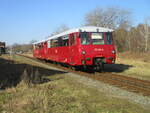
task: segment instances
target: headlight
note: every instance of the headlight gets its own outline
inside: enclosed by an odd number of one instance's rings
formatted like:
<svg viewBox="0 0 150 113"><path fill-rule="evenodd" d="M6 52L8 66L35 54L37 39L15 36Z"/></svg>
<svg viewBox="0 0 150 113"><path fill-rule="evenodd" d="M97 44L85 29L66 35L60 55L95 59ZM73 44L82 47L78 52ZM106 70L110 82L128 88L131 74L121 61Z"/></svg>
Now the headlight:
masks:
<svg viewBox="0 0 150 113"><path fill-rule="evenodd" d="M112 52L114 55L116 53L114 49Z"/></svg>
<svg viewBox="0 0 150 113"><path fill-rule="evenodd" d="M85 55L87 53L84 51L82 51L82 54Z"/></svg>

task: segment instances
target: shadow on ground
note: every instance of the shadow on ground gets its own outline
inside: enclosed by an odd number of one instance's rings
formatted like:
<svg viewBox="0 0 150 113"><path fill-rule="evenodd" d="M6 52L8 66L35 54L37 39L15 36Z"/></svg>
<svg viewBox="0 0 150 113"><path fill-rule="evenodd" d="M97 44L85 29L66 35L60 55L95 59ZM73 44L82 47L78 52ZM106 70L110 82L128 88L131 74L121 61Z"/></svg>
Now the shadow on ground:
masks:
<svg viewBox="0 0 150 113"><path fill-rule="evenodd" d="M108 72L116 72L117 73L122 72L129 69L129 68L134 67L132 65L120 64L105 64L105 71Z"/></svg>
<svg viewBox="0 0 150 113"><path fill-rule="evenodd" d="M46 77L47 76L52 76L58 74L63 74L67 72L61 71L50 69L48 69L40 67L34 66L27 64L18 64L13 61L8 60L0 58L0 89L4 89L9 87L13 87L15 86L23 80L27 83L32 83L37 84L47 82L51 80Z"/></svg>

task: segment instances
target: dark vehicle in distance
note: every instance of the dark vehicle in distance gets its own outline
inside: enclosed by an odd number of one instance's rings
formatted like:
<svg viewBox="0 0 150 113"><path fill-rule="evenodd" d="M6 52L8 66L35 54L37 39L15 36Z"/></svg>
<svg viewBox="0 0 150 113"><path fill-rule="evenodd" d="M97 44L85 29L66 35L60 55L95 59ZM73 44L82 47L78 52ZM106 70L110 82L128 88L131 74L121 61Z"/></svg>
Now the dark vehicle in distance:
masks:
<svg viewBox="0 0 150 113"><path fill-rule="evenodd" d="M0 55L3 54L7 53L6 52L6 46L5 42L0 42Z"/></svg>

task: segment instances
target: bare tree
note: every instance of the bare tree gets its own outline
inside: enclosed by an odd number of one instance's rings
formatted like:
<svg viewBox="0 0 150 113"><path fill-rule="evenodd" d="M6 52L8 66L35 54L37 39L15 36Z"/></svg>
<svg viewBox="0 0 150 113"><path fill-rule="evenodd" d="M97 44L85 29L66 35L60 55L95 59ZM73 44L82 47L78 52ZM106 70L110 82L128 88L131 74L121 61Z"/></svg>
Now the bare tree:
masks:
<svg viewBox="0 0 150 113"><path fill-rule="evenodd" d="M130 51L135 52L139 52L143 51L143 40L141 36L140 37L139 28L142 26L140 25L136 26L138 27L132 27L128 32L128 36L126 37L128 41L128 46Z"/></svg>
<svg viewBox="0 0 150 113"><path fill-rule="evenodd" d="M69 29L69 27L67 25L63 24L64 25L60 25L51 35L55 35L65 31Z"/></svg>
<svg viewBox="0 0 150 113"><path fill-rule="evenodd" d="M93 10L86 14L85 19L85 25L99 26L103 27L107 27L115 29L119 27L127 29L131 24L130 17L131 13L127 10L122 9L120 8L110 7L105 9L103 8L97 8Z"/></svg>
<svg viewBox="0 0 150 113"><path fill-rule="evenodd" d="M143 25L144 25L143 28L144 29L140 29L140 33L142 36L143 38L144 36L145 44L145 52L149 51L148 50L148 39L150 34L149 29L150 22L150 18L146 18L148 19L145 19L145 21Z"/></svg>
<svg viewBox="0 0 150 113"><path fill-rule="evenodd" d="M114 34L113 32L115 38L114 39L115 43L117 47L117 50L120 52L124 51L128 51L129 49L129 43L127 38L128 34L128 31L124 29L120 29L122 28L115 30Z"/></svg>
<svg viewBox="0 0 150 113"><path fill-rule="evenodd" d="M127 51L131 49L131 41L129 31L131 27L132 23L131 20L131 12L129 10L121 9L123 8L113 7L110 7L106 8L96 8L85 15L85 25L97 26L101 27L105 27L115 29L114 36L115 42L117 46L118 51Z"/></svg>

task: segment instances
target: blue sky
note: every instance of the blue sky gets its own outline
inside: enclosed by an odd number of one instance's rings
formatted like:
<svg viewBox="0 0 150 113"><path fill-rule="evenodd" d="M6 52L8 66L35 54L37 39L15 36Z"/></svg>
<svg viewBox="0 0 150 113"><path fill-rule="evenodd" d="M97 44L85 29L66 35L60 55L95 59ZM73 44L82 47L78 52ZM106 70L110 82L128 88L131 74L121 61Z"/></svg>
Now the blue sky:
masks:
<svg viewBox="0 0 150 113"><path fill-rule="evenodd" d="M71 28L80 26L84 24L84 20L85 14L97 7L103 7L101 8L116 6L114 7L118 7L129 10L132 12L132 16L133 24L136 25L143 22L144 18L149 17L150 17L150 0L0 0L0 41L4 41L9 45L15 43L27 43L34 39L35 40L39 40L43 39L57 29L60 25L65 24Z"/></svg>

